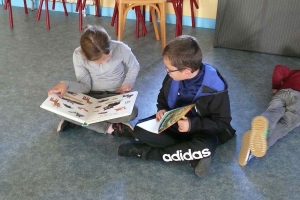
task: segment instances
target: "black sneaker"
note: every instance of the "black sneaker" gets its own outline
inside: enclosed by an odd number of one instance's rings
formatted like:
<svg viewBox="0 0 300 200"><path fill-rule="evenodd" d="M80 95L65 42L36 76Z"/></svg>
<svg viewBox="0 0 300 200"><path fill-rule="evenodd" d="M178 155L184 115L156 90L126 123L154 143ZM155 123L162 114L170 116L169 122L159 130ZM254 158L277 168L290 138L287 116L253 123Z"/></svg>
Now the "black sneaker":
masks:
<svg viewBox="0 0 300 200"><path fill-rule="evenodd" d="M77 125L63 119L59 122L59 123L57 127L57 132L61 132L66 130L68 129L72 129L80 125Z"/></svg>
<svg viewBox="0 0 300 200"><path fill-rule="evenodd" d="M191 166L195 169L194 170L195 175L201 178L205 177L210 167L211 161L211 156L208 156L210 157L203 158L199 160L196 160L190 161Z"/></svg>
<svg viewBox="0 0 300 200"><path fill-rule="evenodd" d="M151 147L144 143L138 141L132 140L133 141L128 141L125 143L121 144L118 148L118 154L119 156L128 157L135 157L140 158L145 160L147 159L146 155L151 149Z"/></svg>
<svg viewBox="0 0 300 200"><path fill-rule="evenodd" d="M113 123L112 128L115 130L112 133L112 135L120 137L127 137L134 138L133 134L133 130L130 124L120 123Z"/></svg>

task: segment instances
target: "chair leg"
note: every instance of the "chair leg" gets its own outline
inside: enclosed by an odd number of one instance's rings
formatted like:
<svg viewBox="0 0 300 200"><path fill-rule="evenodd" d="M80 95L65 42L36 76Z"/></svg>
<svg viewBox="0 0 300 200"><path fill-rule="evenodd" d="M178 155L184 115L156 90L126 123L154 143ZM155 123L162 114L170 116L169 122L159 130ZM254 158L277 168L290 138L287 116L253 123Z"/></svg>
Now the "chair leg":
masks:
<svg viewBox="0 0 300 200"><path fill-rule="evenodd" d="M81 0L78 0L78 2L80 2L78 7L79 15L79 30L82 31L82 8L83 10L82 6L83 8Z"/></svg>
<svg viewBox="0 0 300 200"><path fill-rule="evenodd" d="M183 0L175 1L177 0L172 0L172 2L174 10L176 17L176 24L175 37L179 36L181 31L180 31L182 28L181 19L180 21L181 16L180 7L180 1L181 1Z"/></svg>
<svg viewBox="0 0 300 200"><path fill-rule="evenodd" d="M53 0L52 3L52 10L55 10L55 6L56 0Z"/></svg>
<svg viewBox="0 0 300 200"><path fill-rule="evenodd" d="M79 7L82 2L80 1L82 0L77 0L75 11L78 12L79 11Z"/></svg>
<svg viewBox="0 0 300 200"><path fill-rule="evenodd" d="M24 4L24 10L25 14L28 14L28 12L26 0L23 0Z"/></svg>
<svg viewBox="0 0 300 200"><path fill-rule="evenodd" d="M42 9L42 7L44 0L40 0L39 8L37 13L36 20L40 20L41 13Z"/></svg>
<svg viewBox="0 0 300 200"><path fill-rule="evenodd" d="M196 9L199 9L199 6L196 0L190 0L191 15L192 21L192 27L195 28L195 20L194 7L193 7L194 5Z"/></svg>
<svg viewBox="0 0 300 200"><path fill-rule="evenodd" d="M159 4L160 16L160 22L161 34L161 38L162 48L163 50L166 45L166 27L165 12L165 3L161 3Z"/></svg>
<svg viewBox="0 0 300 200"><path fill-rule="evenodd" d="M96 15L94 16L100 17L100 8L99 10L100 4L100 0L95 0L95 4L96 10L95 8Z"/></svg>
<svg viewBox="0 0 300 200"><path fill-rule="evenodd" d="M144 16L142 14L142 10L141 12L140 6L138 6L134 7L134 8L136 15L136 38L139 38L139 25L141 22L142 28L142 36L145 36L146 32L147 34L147 30L146 28Z"/></svg>
<svg viewBox="0 0 300 200"><path fill-rule="evenodd" d="M4 3L4 10L7 10L7 0L5 0Z"/></svg>
<svg viewBox="0 0 300 200"><path fill-rule="evenodd" d="M13 28L13 20L12 9L10 0L5 0L4 9L7 10L8 10L9 19L10 27L11 28Z"/></svg>
<svg viewBox="0 0 300 200"><path fill-rule="evenodd" d="M68 14L66 6L65 0L63 0L61 1L63 5L64 11L65 16L68 16ZM55 9L56 0L53 0L52 6L52 10L56 10Z"/></svg>
<svg viewBox="0 0 300 200"><path fill-rule="evenodd" d="M160 40L159 34L158 31L157 23L155 14L155 10L154 9L150 7L150 10L152 21L154 28L156 39L156 40Z"/></svg>
<svg viewBox="0 0 300 200"><path fill-rule="evenodd" d="M178 36L182 35L182 28L183 30L182 23L183 9L183 0L179 0L178 2L178 6L176 7L178 7L179 19L178 32Z"/></svg>
<svg viewBox="0 0 300 200"><path fill-rule="evenodd" d="M50 20L49 13L48 4L48 0L45 0L45 4L46 16L46 28L49 29L50 29Z"/></svg>
<svg viewBox="0 0 300 200"><path fill-rule="evenodd" d="M147 30L145 22L145 6L143 6L143 12L139 15L141 15L142 25L142 36L145 36L147 32Z"/></svg>
<svg viewBox="0 0 300 200"><path fill-rule="evenodd" d="M136 7L134 7L135 12L136 16L136 35L135 33L136 38L139 38L139 18L138 14L139 10L138 6Z"/></svg>
<svg viewBox="0 0 300 200"><path fill-rule="evenodd" d="M114 25L116 21L117 14L118 10L118 5L116 1L114 8L113 14L111 22L111 26L115 26Z"/></svg>
<svg viewBox="0 0 300 200"><path fill-rule="evenodd" d="M64 9L65 16L68 16L68 14L66 6L65 0L62 0L62 2Z"/></svg>
<svg viewBox="0 0 300 200"><path fill-rule="evenodd" d="M115 3L114 10L111 22L111 26L114 26L116 23L115 30L115 34L118 35L118 5L116 1Z"/></svg>
<svg viewBox="0 0 300 200"><path fill-rule="evenodd" d="M86 5L86 0L83 0L82 5L82 9L83 11Z"/></svg>
<svg viewBox="0 0 300 200"><path fill-rule="evenodd" d="M121 41L122 41L123 32L125 24L126 16L127 13L124 13L124 4L120 3L118 5L118 14L119 12L118 17L118 40Z"/></svg>

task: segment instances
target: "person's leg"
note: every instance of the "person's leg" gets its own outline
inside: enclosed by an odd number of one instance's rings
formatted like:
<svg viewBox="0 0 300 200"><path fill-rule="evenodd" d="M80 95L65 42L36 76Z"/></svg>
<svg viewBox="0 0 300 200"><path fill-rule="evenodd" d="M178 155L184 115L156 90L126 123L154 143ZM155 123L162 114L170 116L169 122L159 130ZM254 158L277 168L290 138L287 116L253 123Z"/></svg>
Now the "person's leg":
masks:
<svg viewBox="0 0 300 200"><path fill-rule="evenodd" d="M126 143L119 146L118 153L121 156L132 156L141 158L146 160L149 159L163 161L167 162L176 161L189 161L194 169L197 176L201 177L205 176L209 168L211 161L211 155L213 155L217 146L217 138L213 135L204 133L200 134L190 135L189 139L185 140L179 140L178 138L174 138L170 135L166 133L164 134L156 134L152 133L144 134L148 131L145 131L142 135L142 129L137 131L144 137L137 137L139 140L139 142ZM136 129L133 134L136 136L140 136L136 133Z"/></svg>
<svg viewBox="0 0 300 200"><path fill-rule="evenodd" d="M295 91L291 89L286 89L278 92L273 98L267 110L258 118L253 118L257 120L252 123L251 133L252 139L252 143L255 145L249 144L249 145L252 154L257 157L261 157L265 155L266 151L279 139L285 136L289 132L295 128L300 125L300 92ZM240 152L240 156L243 152L241 151L247 148L244 144L248 144L247 142L242 142L242 147ZM266 133L265 129L269 129L267 136L264 134ZM252 158L251 154L248 158ZM248 137L245 137L245 141Z"/></svg>
<svg viewBox="0 0 300 200"><path fill-rule="evenodd" d="M172 132L170 132L167 130L159 134L156 134L145 130L137 126L135 126L133 134L135 138L136 138L140 141L154 148L161 148L179 143L180 142L180 138L178 138L174 137L174 133L172 136Z"/></svg>
<svg viewBox="0 0 300 200"><path fill-rule="evenodd" d="M270 102L268 107L265 112L264 112L260 115L263 116L268 120L268 122L269 129L274 129L277 125L277 123L284 114L286 109L287 90L280 90L278 93L273 96L271 102Z"/></svg>
<svg viewBox="0 0 300 200"><path fill-rule="evenodd" d="M266 154L267 148L267 142L266 137L267 139L268 134L272 134L272 130L274 130L277 125L277 124L280 119L284 114L286 109L286 102L288 98L288 94L287 90L281 90L276 94L274 95L266 111L261 114L261 116L254 117L251 123L250 145L250 149L252 154L257 157L262 157Z"/></svg>
<svg viewBox="0 0 300 200"><path fill-rule="evenodd" d="M239 153L238 162L241 166L245 166L250 160L254 154L259 157L261 157L266 154L267 146L266 134L269 130L273 130L276 127L277 123L284 114L285 110L285 99L284 101L285 91L281 89L277 94L273 96L271 101L266 111L260 116L254 117L251 123L251 129L245 132L243 136L242 141L241 148Z"/></svg>
<svg viewBox="0 0 300 200"><path fill-rule="evenodd" d="M293 90L289 90L290 95L286 102L286 111L282 117L278 122L275 128L270 130L270 132L267 139L267 146L268 150L272 145L274 145L276 141L280 139L286 135L295 128L299 126L300 124L300 92L295 91Z"/></svg>

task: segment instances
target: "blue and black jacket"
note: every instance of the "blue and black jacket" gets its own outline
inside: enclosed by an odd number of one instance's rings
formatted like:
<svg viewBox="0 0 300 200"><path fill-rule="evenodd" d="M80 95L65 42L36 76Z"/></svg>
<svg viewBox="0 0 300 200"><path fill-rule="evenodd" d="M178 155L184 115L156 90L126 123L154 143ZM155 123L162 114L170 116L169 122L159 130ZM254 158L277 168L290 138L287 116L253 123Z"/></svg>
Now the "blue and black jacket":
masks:
<svg viewBox="0 0 300 200"><path fill-rule="evenodd" d="M194 117L189 117L190 124L190 128L189 132L195 134L212 134L216 135L220 143L224 143L234 136L235 130L231 127L230 123L232 119L231 117L230 104L228 92L228 86L226 81L216 69L211 66L207 64L202 64L204 75L202 83L198 90L194 99L192 103L196 104L192 111ZM160 92L158 96L157 105L158 111L163 109L168 110L175 108L178 92L180 81L174 81L171 77L167 75L164 80Z"/></svg>

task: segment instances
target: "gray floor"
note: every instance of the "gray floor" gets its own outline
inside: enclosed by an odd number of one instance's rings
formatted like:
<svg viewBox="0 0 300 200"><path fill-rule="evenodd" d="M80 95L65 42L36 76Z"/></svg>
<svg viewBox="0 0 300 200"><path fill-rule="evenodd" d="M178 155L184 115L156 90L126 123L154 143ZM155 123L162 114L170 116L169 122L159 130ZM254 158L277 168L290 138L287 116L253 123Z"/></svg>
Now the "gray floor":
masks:
<svg viewBox="0 0 300 200"><path fill-rule="evenodd" d="M78 14L70 14L66 18L62 12L50 12L51 29L46 31L44 12L40 21L35 21L36 11L32 11L26 16L21 8L13 7L14 29L9 28L7 12L0 7L0 96L1 100L0 141L0 199L109 199L139 199L143 200L178 199L256 199L300 199L299 159L300 149L300 128L296 129L279 141L269 150L264 158L254 159L245 167L240 167L236 161L240 147L240 142L243 132L249 129L251 119L265 110L271 98L271 78L273 67L277 64L283 64L295 69L299 66L299 58L295 58L239 51L213 47L214 30L197 28L185 27L183 33L193 35L199 39L204 55L204 61L213 65L222 73L229 83L233 119L232 124L237 131L237 137L218 148L208 175L203 180L196 177L188 163L166 163L154 161L143 161L138 159L118 157L116 152L117 148L125 139L100 134L81 128L57 134L55 129L59 119L53 114L38 107L47 98L47 90L61 80L75 80L72 59L73 50L79 45ZM155 103L160 84L165 74L162 64L160 42L155 40L152 28L148 23L149 34L138 39L134 38L134 21L128 20L124 40L132 49L141 64L141 70L134 89L140 92L136 103L140 109L139 119L155 113ZM105 27L115 40L114 28L110 26L110 18L87 16L83 23L100 24ZM168 25L167 40L174 38L174 25Z"/></svg>

